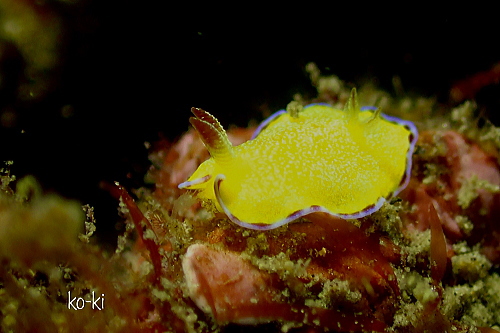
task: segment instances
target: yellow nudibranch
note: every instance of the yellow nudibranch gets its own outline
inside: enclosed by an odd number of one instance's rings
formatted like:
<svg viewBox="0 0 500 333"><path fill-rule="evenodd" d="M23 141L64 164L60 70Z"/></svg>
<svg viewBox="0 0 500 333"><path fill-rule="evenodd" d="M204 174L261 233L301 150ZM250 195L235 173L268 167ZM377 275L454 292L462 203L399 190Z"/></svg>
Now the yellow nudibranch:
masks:
<svg viewBox="0 0 500 333"><path fill-rule="evenodd" d="M177 187L196 190L199 198L213 201L218 210L223 212L234 222L247 228L263 230L272 229L314 212L323 212L345 219L361 218L378 210L387 199L399 193L409 182L412 156L418 134L414 123L381 114L379 109L358 107L356 93L354 88L343 111L321 104L312 104L304 107L301 112L290 114L283 110L277 112L258 127L252 139L238 146L232 146L225 131L215 117L202 109L191 108L195 117L190 117L190 123L197 130L212 157L201 164L189 179Z"/></svg>

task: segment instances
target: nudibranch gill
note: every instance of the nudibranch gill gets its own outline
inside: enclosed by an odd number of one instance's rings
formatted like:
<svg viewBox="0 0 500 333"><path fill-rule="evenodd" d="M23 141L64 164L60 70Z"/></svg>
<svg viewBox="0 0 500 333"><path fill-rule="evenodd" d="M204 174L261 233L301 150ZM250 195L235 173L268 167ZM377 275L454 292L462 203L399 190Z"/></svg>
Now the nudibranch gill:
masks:
<svg viewBox="0 0 500 333"><path fill-rule="evenodd" d="M399 193L409 182L412 157L418 134L416 127L412 122L385 115L373 107L359 108L354 88L343 111L327 105L313 104L306 106L298 113L288 113L284 110L279 111L263 122L257 129L252 139L238 146L232 146L225 131L215 117L202 109L192 108L194 116L189 121L199 134L210 154L211 158L202 163L189 179L177 187L196 190L199 198L213 201L218 210L225 213L233 222L244 227L261 230L273 229L314 212L323 212L345 219L361 218L378 210L387 199Z"/></svg>

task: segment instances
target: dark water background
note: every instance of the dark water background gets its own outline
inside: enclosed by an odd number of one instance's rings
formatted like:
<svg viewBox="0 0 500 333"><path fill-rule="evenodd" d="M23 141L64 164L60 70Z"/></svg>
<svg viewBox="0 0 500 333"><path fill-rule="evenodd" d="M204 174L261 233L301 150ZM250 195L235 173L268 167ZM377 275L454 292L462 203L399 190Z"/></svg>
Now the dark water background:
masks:
<svg viewBox="0 0 500 333"><path fill-rule="evenodd" d="M43 98L27 101L16 98L16 85L24 70L22 58L10 57L5 72L9 74L1 87L0 111L15 110L15 122L0 129L0 160L14 160L11 171L19 177L28 174L35 175L44 188L95 206L98 221L114 220L117 204L98 186L101 181L119 181L129 189L143 186L143 177L150 165L143 142L154 142L163 137L173 140L187 130L191 106L201 107L216 115L224 126L231 124L246 126L250 119L262 120L262 110L277 110L284 107L297 92L313 97L315 92L304 69L308 62L316 62L322 73L333 74L354 85L369 80L392 92L392 78L398 74L406 91L425 96L436 96L441 103L448 103L449 90L455 82L480 71L487 70L500 60L497 44L495 20L465 11L459 16L445 10L437 12L432 8L404 8L388 11L359 13L333 8L323 8L306 4L292 12L268 13L266 8L252 8L251 13L245 8L191 8L177 9L163 1L145 2L81 1L72 3L46 1L45 6L62 18L64 35L61 39L61 62L52 88ZM500 86L494 85L480 91L477 97L480 107L498 124ZM61 110L69 107L69 115Z"/></svg>

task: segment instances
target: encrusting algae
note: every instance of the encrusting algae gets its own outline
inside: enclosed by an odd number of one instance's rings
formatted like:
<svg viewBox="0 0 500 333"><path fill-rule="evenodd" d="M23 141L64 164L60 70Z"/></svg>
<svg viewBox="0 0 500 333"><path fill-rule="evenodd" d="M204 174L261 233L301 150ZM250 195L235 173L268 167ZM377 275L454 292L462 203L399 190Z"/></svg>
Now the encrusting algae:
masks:
<svg viewBox="0 0 500 333"><path fill-rule="evenodd" d="M210 156L194 130L190 130L175 144L159 142L151 156L153 165L147 178L155 184L154 190L142 189L136 191L137 201L119 184L107 185L108 190L120 201L120 211L127 220L127 232L119 239L117 253L109 254L93 241L94 219L91 208L44 193L29 179L17 182L17 191L12 190L13 178L4 171L0 201L0 254L2 262L0 286L1 331L72 331L211 332L496 332L500 330L500 277L497 272L500 261L500 227L496 222L500 214L500 173L498 163L498 131L489 125L483 129L469 128L463 112L453 117L443 116L436 122L416 118L423 104L428 111L430 102L405 99L399 102L370 87L360 87L359 103L369 105L379 99L383 112L414 122L420 131L414 150L410 149L413 136L406 126L402 164L395 185L381 196L386 199L377 210L347 220L323 210L301 215L271 230L249 229L231 222L216 195L199 200L195 191L177 188ZM297 95L293 108L301 118L300 107L315 103L327 103L340 111L349 100L350 92L338 78L321 76L314 65L308 65L312 80L318 91L317 99L307 101ZM93 293L105 295L104 309L68 309L68 293L89 300ZM231 128L226 138L235 146L250 139L255 129ZM195 111L196 118L218 127L208 115ZM232 208L225 196L221 202ZM364 211L365 203L353 213ZM406 165L411 154L411 171ZM407 184L405 190L397 190L401 184ZM220 185L221 196L224 191L224 180ZM314 155L309 163L322 158Z"/></svg>

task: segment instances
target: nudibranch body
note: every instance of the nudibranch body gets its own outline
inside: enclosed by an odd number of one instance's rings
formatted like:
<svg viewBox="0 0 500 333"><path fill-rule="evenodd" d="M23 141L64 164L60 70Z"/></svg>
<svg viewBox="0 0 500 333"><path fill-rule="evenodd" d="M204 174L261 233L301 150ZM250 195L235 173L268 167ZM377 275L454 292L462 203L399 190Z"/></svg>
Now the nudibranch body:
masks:
<svg viewBox="0 0 500 333"><path fill-rule="evenodd" d="M297 114L290 114L282 109L260 125L253 139L233 147L221 125L214 117L204 110L193 108L194 117L190 117L190 122L200 135L211 156L207 161L203 162L187 181L178 187L197 190L198 197L210 200L234 222L244 227L263 230L276 228L298 218L314 212L323 212L346 219L359 218L370 214L379 209L387 198L397 194L408 184L412 156L418 133L413 123L384 115L372 108L358 108L356 94L354 88L343 112L326 105L314 104L307 106Z"/></svg>

